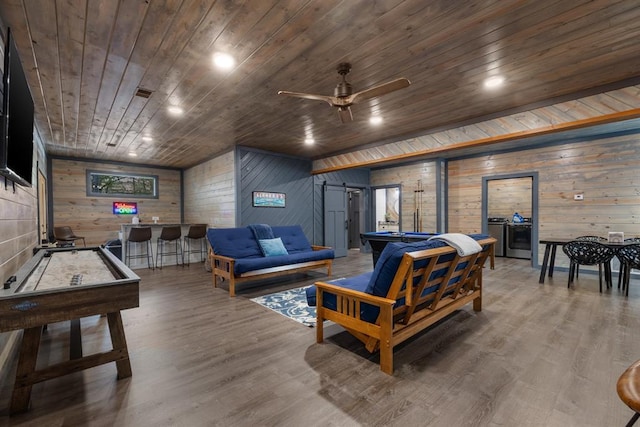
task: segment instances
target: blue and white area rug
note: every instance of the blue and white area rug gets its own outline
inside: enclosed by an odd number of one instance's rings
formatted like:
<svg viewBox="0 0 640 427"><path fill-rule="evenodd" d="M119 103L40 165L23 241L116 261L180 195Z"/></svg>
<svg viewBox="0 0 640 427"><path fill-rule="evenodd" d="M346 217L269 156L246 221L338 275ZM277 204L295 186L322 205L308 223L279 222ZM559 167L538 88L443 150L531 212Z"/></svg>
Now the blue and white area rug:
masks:
<svg viewBox="0 0 640 427"><path fill-rule="evenodd" d="M251 300L282 315L292 319L309 327L314 327L316 323L316 312L315 307L308 307L305 292L306 287L302 287L271 294L259 297L253 298Z"/></svg>

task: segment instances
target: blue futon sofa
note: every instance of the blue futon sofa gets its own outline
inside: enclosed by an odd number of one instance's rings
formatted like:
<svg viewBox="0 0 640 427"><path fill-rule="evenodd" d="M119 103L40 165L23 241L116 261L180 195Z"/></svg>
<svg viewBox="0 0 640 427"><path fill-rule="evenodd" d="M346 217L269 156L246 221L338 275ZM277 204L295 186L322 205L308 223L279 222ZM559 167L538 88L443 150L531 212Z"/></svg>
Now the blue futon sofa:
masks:
<svg viewBox="0 0 640 427"><path fill-rule="evenodd" d="M323 320L330 320L341 325L349 332L364 343L369 352L380 351L380 365L383 372L393 374L393 348L471 301L475 311L481 311L482 287L482 270L487 258L493 255L495 239L484 235L463 236L474 248L474 253L464 250L458 250L440 240L412 242L391 242L384 248L373 271L359 275L326 282L317 282L306 290L308 304L316 307L317 316L316 329L318 343L323 342Z"/></svg>
<svg viewBox="0 0 640 427"><path fill-rule="evenodd" d="M218 280L227 280L229 284L229 290L230 296L235 296L235 284L247 281L272 277L308 270L327 267L327 275L331 275L332 262L335 256L332 248L310 244L300 225L270 227L274 239L265 239L273 243L277 243L275 251L269 247L265 249L259 242L252 228L248 227L228 228L208 228L207 237L212 249L210 253L214 287L218 286ZM277 242L280 238L281 244Z"/></svg>

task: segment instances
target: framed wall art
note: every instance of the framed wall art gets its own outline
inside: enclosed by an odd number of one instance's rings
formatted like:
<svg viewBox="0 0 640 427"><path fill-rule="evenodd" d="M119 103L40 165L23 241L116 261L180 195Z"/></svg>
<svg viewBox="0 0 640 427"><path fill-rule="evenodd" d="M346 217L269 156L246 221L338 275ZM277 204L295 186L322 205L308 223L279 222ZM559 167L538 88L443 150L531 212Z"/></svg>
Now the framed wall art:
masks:
<svg viewBox="0 0 640 427"><path fill-rule="evenodd" d="M286 197L285 193L275 192L257 191L252 192L252 206L257 207L275 207L284 208L286 203Z"/></svg>
<svg viewBox="0 0 640 427"><path fill-rule="evenodd" d="M86 170L86 195L89 197L113 197L158 198L158 175L145 175L130 173L105 172L92 170Z"/></svg>

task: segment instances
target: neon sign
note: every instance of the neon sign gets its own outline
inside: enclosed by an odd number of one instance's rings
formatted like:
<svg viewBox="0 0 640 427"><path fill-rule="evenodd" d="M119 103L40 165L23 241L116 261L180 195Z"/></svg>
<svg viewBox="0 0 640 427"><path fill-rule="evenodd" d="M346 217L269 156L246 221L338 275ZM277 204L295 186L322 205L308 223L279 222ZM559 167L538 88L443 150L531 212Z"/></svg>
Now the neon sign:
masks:
<svg viewBox="0 0 640 427"><path fill-rule="evenodd" d="M134 215L138 213L137 204L136 202L113 202L113 214L134 214Z"/></svg>

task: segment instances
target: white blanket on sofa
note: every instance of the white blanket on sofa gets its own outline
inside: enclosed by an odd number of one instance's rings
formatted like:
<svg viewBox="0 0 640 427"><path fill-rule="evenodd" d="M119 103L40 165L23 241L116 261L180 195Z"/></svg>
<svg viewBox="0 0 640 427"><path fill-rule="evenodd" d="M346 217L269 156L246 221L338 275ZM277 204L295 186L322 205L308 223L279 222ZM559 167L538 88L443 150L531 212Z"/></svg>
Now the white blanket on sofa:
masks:
<svg viewBox="0 0 640 427"><path fill-rule="evenodd" d="M466 256L474 254L482 251L482 247L478 244L476 240L464 234L460 233L446 233L431 237L427 240L432 240L434 239L441 240L457 250L459 256Z"/></svg>

